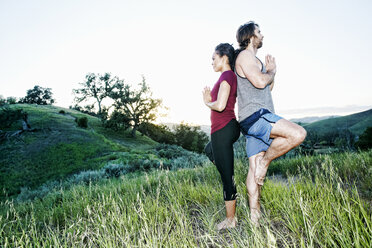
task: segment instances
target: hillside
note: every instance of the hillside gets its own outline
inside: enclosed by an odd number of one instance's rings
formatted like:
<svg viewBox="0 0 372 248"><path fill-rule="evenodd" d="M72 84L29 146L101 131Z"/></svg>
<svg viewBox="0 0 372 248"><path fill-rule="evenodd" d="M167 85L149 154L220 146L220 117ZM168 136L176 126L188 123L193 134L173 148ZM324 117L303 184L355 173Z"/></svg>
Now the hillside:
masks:
<svg viewBox="0 0 372 248"><path fill-rule="evenodd" d="M7 247L243 247L372 247L372 227L370 202L372 150L368 152L336 154L323 156L305 157L279 161L271 165L279 169L293 171L294 177L272 177L267 179L262 189L261 205L263 214L260 229L253 226L250 221L247 192L244 183L248 169L245 160L237 160L235 171L238 195L236 215L239 223L235 229L216 231L216 224L224 218L225 212L220 177L214 165L208 162L202 167L174 171L157 170L139 176L125 175L115 179L77 185L68 190L52 190L45 198L23 203L0 202L0 247ZM362 183L369 195L363 200L353 182Z"/></svg>
<svg viewBox="0 0 372 248"><path fill-rule="evenodd" d="M354 134L358 136L364 132L367 127L372 126L372 108L370 110L350 115L346 116L339 117L327 119L304 125L304 127L308 132L311 131L316 133L321 136L327 134L327 133L342 132L345 130L349 130Z"/></svg>
<svg viewBox="0 0 372 248"><path fill-rule="evenodd" d="M35 188L50 180L59 180L83 170L88 170L101 168L106 162L120 158L118 154L127 152L136 151L144 152L155 147L157 143L145 136L138 135L136 139L131 138L127 132L116 132L107 130L101 127L99 119L73 110L48 105L48 106L21 104L10 105L11 108L20 108L28 113L28 118L30 126L38 130L35 132L26 132L17 137L11 138L4 142L0 143L0 182L1 188L5 188L5 193L11 196L19 193L22 187ZM75 117L82 117L84 116L88 118L88 128L80 128L75 121ZM16 130L21 127L21 122L14 124L5 131ZM1 189L0 199L4 197L4 191ZM62 109L65 113L59 113Z"/></svg>

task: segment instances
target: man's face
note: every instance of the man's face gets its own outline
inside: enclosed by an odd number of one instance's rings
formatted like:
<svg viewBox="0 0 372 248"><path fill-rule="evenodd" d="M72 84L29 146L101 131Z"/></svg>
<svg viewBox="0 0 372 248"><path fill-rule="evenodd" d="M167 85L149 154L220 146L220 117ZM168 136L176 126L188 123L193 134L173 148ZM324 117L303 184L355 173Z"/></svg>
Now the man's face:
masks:
<svg viewBox="0 0 372 248"><path fill-rule="evenodd" d="M261 48L263 44L263 40L264 36L262 35L259 27L257 25L254 32L255 34L255 36L253 38L253 42L254 46L258 47L256 48Z"/></svg>

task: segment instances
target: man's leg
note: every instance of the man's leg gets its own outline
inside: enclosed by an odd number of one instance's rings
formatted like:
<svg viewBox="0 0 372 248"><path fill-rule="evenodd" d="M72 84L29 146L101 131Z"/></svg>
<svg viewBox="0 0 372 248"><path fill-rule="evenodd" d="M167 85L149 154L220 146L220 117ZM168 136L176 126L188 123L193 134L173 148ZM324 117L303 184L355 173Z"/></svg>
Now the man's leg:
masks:
<svg viewBox="0 0 372 248"><path fill-rule="evenodd" d="M256 166L255 175L255 182L260 185L262 185L269 165L275 158L277 158L286 153L303 142L306 136L306 130L302 127L285 119L281 119L274 124L273 124L270 136L273 140L270 146L266 152L263 156L256 156L255 161Z"/></svg>
<svg viewBox="0 0 372 248"><path fill-rule="evenodd" d="M249 160L249 170L246 181L246 185L249 197L249 203L252 223L257 226L258 225L258 221L260 217L260 188L262 187L255 182L255 177L256 163L255 161L256 157L261 157L266 153L262 152L260 153L250 157Z"/></svg>

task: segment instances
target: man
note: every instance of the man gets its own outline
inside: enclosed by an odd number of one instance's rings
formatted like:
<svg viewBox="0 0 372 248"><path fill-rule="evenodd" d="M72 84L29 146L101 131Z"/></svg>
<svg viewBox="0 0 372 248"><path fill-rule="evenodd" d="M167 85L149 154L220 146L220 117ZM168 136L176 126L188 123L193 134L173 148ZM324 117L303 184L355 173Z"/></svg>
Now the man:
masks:
<svg viewBox="0 0 372 248"><path fill-rule="evenodd" d="M239 27L236 37L240 47L239 52L236 59L235 70L238 80L238 107L239 121L242 132L246 138L246 149L249 160L249 172L246 180L246 184L249 196L249 201L252 222L257 226L260 215L260 189L263 183L269 164L275 159L302 143L306 136L306 132L304 128L279 116L275 115L271 92L274 86L274 80L276 72L276 65L275 58L270 55L266 55L265 60L265 66L256 56L257 50L262 47L264 36L261 34L259 26L253 22L249 22Z"/></svg>

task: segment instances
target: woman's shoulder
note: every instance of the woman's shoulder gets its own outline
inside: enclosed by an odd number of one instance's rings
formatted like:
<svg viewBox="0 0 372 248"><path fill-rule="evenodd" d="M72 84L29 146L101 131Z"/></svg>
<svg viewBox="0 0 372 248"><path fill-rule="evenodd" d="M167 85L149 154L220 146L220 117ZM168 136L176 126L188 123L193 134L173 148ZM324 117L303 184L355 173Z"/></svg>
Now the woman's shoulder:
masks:
<svg viewBox="0 0 372 248"><path fill-rule="evenodd" d="M231 71L233 70L229 70L224 72L223 72L221 76L221 81L225 81L224 80L228 81L232 83L235 83L237 79L235 72Z"/></svg>

